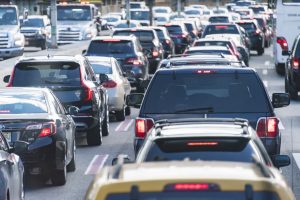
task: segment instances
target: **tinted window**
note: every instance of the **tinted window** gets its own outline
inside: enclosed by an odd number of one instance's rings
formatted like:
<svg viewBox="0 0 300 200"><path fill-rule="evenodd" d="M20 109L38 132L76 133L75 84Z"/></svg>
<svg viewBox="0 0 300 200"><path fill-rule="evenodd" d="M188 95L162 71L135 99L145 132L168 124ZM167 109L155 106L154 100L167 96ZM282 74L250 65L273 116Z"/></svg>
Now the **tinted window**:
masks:
<svg viewBox="0 0 300 200"><path fill-rule="evenodd" d="M194 29L193 25L188 23L185 23L186 29L189 31L187 32L192 32Z"/></svg>
<svg viewBox="0 0 300 200"><path fill-rule="evenodd" d="M229 22L228 17L210 17L209 20L209 22L214 23L225 23Z"/></svg>
<svg viewBox="0 0 300 200"><path fill-rule="evenodd" d="M238 25L239 25L245 29L247 31L255 31L256 29L256 27L254 23L238 23Z"/></svg>
<svg viewBox="0 0 300 200"><path fill-rule="evenodd" d="M158 73L152 80L145 97L141 112L147 114L168 114L199 113L207 112L212 113L246 113L269 112L269 106L267 97L265 91L261 82L254 73L218 73L213 72L210 74L197 74L197 72L188 72L184 73L176 73L176 75ZM189 109L192 111L184 111Z"/></svg>
<svg viewBox="0 0 300 200"><path fill-rule="evenodd" d="M131 19L134 20L149 20L149 11L131 11Z"/></svg>
<svg viewBox="0 0 300 200"><path fill-rule="evenodd" d="M167 18L165 17L155 17L155 20L159 22L166 22L167 20Z"/></svg>
<svg viewBox="0 0 300 200"><path fill-rule="evenodd" d="M168 13L167 9L159 8L158 8L154 10L156 14L157 13Z"/></svg>
<svg viewBox="0 0 300 200"><path fill-rule="evenodd" d="M131 23L130 22L129 27L127 23L121 23L117 25L116 24L115 28L132 28L137 27L137 25L133 23Z"/></svg>
<svg viewBox="0 0 300 200"><path fill-rule="evenodd" d="M141 8L141 4L134 3L130 3L130 8L133 9L137 9Z"/></svg>
<svg viewBox="0 0 300 200"><path fill-rule="evenodd" d="M155 30L157 33L159 39L161 40L165 39L165 37L163 31L159 29L155 29Z"/></svg>
<svg viewBox="0 0 300 200"><path fill-rule="evenodd" d="M43 94L39 93L34 93L30 94L24 93L20 93L16 94L11 92L7 93L8 92L1 92L0 95L0 114L18 114L39 113L47 113L48 111L47 107L46 100Z"/></svg>
<svg viewBox="0 0 300 200"><path fill-rule="evenodd" d="M201 14L200 11L196 10L189 10L185 11L185 14L190 15L200 15Z"/></svg>
<svg viewBox="0 0 300 200"><path fill-rule="evenodd" d="M229 50L188 50L186 53L190 55L195 54L221 54L228 55L232 55Z"/></svg>
<svg viewBox="0 0 300 200"><path fill-rule="evenodd" d="M152 192L152 193L139 192L138 194L139 200L234 200L245 200L245 192L239 192L235 191L227 192L216 192L194 191L195 192L188 191L179 192L170 191L172 192L163 191L165 192L156 193ZM258 200L278 200L277 194L269 192L254 192L253 195L253 199ZM107 200L128 200L132 199L132 194L128 193L121 193L116 194L109 194L106 199Z"/></svg>
<svg viewBox="0 0 300 200"><path fill-rule="evenodd" d="M251 8L255 14L257 14L261 12L264 12L265 11L264 7L253 7Z"/></svg>
<svg viewBox="0 0 300 200"><path fill-rule="evenodd" d="M232 46L230 42L224 41L198 41L200 42L195 42L194 46L230 46L230 47Z"/></svg>
<svg viewBox="0 0 300 200"><path fill-rule="evenodd" d="M257 21L260 27L265 27L266 25L265 21L261 18L256 18Z"/></svg>
<svg viewBox="0 0 300 200"><path fill-rule="evenodd" d="M57 20L61 20L65 21L70 20L83 21L87 21L91 20L91 10L89 6L57 6Z"/></svg>
<svg viewBox="0 0 300 200"><path fill-rule="evenodd" d="M134 49L133 44L131 41L120 41L118 40L110 42L111 41L101 41L93 40L95 41L91 41L87 51L87 55L97 55L113 57L114 54L130 54L130 55L134 53Z"/></svg>
<svg viewBox="0 0 300 200"><path fill-rule="evenodd" d="M181 27L179 26L173 25L171 26L166 26L166 27L170 34L177 33L182 33L183 32Z"/></svg>
<svg viewBox="0 0 300 200"><path fill-rule="evenodd" d="M23 27L43 27L45 26L44 23L43 19L39 18L33 18L31 19L23 20L22 28Z"/></svg>
<svg viewBox="0 0 300 200"><path fill-rule="evenodd" d="M90 62L92 67L95 74L112 74L112 68L108 63L104 63L96 62L97 63Z"/></svg>
<svg viewBox="0 0 300 200"><path fill-rule="evenodd" d="M15 8L11 8L3 7L1 8L0 9L0 25L17 25L18 23L17 16L17 12Z"/></svg>
<svg viewBox="0 0 300 200"><path fill-rule="evenodd" d="M204 35L217 34L239 34L237 27L233 25L211 25L207 26L204 32Z"/></svg>
<svg viewBox="0 0 300 200"><path fill-rule="evenodd" d="M20 63L16 65L14 73L13 82L13 86L17 87L32 86L48 86L55 85L76 86L81 86L80 79L80 68L79 64L71 62L46 62L44 63L40 62L38 63Z"/></svg>
<svg viewBox="0 0 300 200"><path fill-rule="evenodd" d="M140 41L141 42L152 42L153 38L154 40L154 35L152 31L138 31L132 30L134 31L129 31L125 30L127 31L116 31L112 34L115 35L120 36L124 36L135 35Z"/></svg>

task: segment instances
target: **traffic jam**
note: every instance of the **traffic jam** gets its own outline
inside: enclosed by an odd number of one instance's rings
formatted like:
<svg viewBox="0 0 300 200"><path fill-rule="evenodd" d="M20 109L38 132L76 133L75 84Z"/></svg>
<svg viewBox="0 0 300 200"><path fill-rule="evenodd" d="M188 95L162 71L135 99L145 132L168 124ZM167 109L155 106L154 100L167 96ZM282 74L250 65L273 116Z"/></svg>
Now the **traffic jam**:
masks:
<svg viewBox="0 0 300 200"><path fill-rule="evenodd" d="M192 200L196 199L215 200L219 199L256 200L300 200L300 163L299 108L298 93L300 89L300 12L300 0L271 0L267 2L248 0L233 0L229 2L191 3L187 1L171 1L171 5L162 1L126 1L117 10L104 12L96 3L84 2L57 2L51 5L44 14L33 14L20 6L12 4L0 5L0 72L2 81L0 88L0 200L48 199L123 200Z"/></svg>

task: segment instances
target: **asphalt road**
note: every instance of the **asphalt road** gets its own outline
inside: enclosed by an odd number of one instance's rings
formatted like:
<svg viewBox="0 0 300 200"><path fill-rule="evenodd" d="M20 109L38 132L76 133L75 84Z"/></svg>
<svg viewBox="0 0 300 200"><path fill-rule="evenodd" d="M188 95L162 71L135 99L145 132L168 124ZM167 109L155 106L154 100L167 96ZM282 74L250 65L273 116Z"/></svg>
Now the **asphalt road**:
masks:
<svg viewBox="0 0 300 200"><path fill-rule="evenodd" d="M26 199L35 200L46 200L51 199L70 200L83 199L87 188L96 173L105 165L110 165L113 158L120 154L127 154L133 159L133 150L134 118L138 115L138 110L134 109L131 116L126 118L124 122L119 123L111 121L110 126L110 135L104 138L103 145L98 147L90 147L86 146L86 140L78 139L77 143L76 160L77 167L76 172L68 173L67 182L66 186L55 187L48 184L43 184L37 179L33 177L29 177L25 184L26 192ZM300 200L300 175L299 171L300 163L300 122L300 113L296 112L300 109L300 99L297 101L292 101L290 106L283 108L276 109L276 113L280 118L282 122L281 128L282 136L282 154L286 154L290 155L292 161L291 166L284 168L282 171L298 199ZM267 89L270 95L276 92L284 92L284 78L276 74L274 67L271 48L268 48L263 56L256 56L255 54L251 57L250 66L255 68L264 82ZM86 43L67 45L63 46L57 51L36 51L32 49L24 54L28 56L33 55L61 54L73 55L81 53L82 50L86 48ZM17 59L15 58L0 62L0 80L4 76L10 73L13 66ZM6 86L4 83L0 83L0 87Z"/></svg>

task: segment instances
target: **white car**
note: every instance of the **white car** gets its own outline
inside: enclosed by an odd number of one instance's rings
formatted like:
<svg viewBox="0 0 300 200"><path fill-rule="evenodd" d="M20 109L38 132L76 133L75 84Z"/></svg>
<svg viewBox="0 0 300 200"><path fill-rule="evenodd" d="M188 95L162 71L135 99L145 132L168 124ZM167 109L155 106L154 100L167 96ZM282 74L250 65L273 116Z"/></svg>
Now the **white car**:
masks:
<svg viewBox="0 0 300 200"><path fill-rule="evenodd" d="M202 15L202 11L199 9L195 9L191 8L193 9L188 9L184 11L184 12L188 19L189 18L198 18Z"/></svg>
<svg viewBox="0 0 300 200"><path fill-rule="evenodd" d="M227 14L230 12L226 9L228 8L221 7L217 7L212 9L214 15L215 14Z"/></svg>
<svg viewBox="0 0 300 200"><path fill-rule="evenodd" d="M170 18L169 15L165 14L156 14L154 17L154 24L157 26L161 26L170 22Z"/></svg>
<svg viewBox="0 0 300 200"><path fill-rule="evenodd" d="M154 6L153 9L152 8L154 14L160 14L158 15L163 14L170 14L172 13L172 9L170 7L164 6Z"/></svg>
<svg viewBox="0 0 300 200"><path fill-rule="evenodd" d="M120 15L114 15L108 14L110 15L106 15L102 16L102 20L103 19L107 22L108 26L109 26L113 27L119 23L120 23L120 22L122 19Z"/></svg>
<svg viewBox="0 0 300 200"><path fill-rule="evenodd" d="M102 83L102 86L106 88L108 95L108 99L109 112L115 114L118 121L118 116L124 116L124 111L126 115L130 115L130 108L126 106L126 99L127 95L129 95L131 91L131 87L129 82L125 74L115 58L111 57L89 56L87 57L96 75ZM108 76L108 80L102 80L103 73Z"/></svg>

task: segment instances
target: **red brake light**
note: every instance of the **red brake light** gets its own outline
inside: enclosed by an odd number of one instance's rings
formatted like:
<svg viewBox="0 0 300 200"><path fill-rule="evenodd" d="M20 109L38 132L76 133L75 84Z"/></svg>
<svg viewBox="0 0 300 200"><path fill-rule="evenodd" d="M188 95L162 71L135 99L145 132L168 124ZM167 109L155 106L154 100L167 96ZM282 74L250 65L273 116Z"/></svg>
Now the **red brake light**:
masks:
<svg viewBox="0 0 300 200"><path fill-rule="evenodd" d="M163 26L172 26L172 24L166 24Z"/></svg>
<svg viewBox="0 0 300 200"><path fill-rule="evenodd" d="M217 27L215 28L221 29L228 28L228 26L224 25L219 25L214 27Z"/></svg>
<svg viewBox="0 0 300 200"><path fill-rule="evenodd" d="M281 47L283 52L284 51L288 51L288 44L285 38L283 37L277 37L277 42Z"/></svg>
<svg viewBox="0 0 300 200"><path fill-rule="evenodd" d="M115 81L111 80L110 80L108 81L107 81L102 84L104 86L102 87L109 88L114 88L118 85L117 84Z"/></svg>
<svg viewBox="0 0 300 200"><path fill-rule="evenodd" d="M132 32L136 32L138 30L134 29L129 30Z"/></svg>
<svg viewBox="0 0 300 200"><path fill-rule="evenodd" d="M212 70L196 70L195 73L200 74L212 74L217 72L213 70Z"/></svg>
<svg viewBox="0 0 300 200"><path fill-rule="evenodd" d="M83 88L84 93L84 97L83 101L88 102L86 101L91 101L93 96L93 90L84 84L83 83L84 89Z"/></svg>
<svg viewBox="0 0 300 200"><path fill-rule="evenodd" d="M122 40L118 39L107 39L103 40L103 42L120 42Z"/></svg>
<svg viewBox="0 0 300 200"><path fill-rule="evenodd" d="M261 32L258 28L255 33L257 35L259 35Z"/></svg>
<svg viewBox="0 0 300 200"><path fill-rule="evenodd" d="M291 59L291 64L292 68L298 70L299 68L299 59L294 57Z"/></svg>
<svg viewBox="0 0 300 200"><path fill-rule="evenodd" d="M146 119L142 118L138 118L134 121L136 122L135 125L135 136L138 138L145 138L150 129L154 126L154 122L153 119Z"/></svg>
<svg viewBox="0 0 300 200"><path fill-rule="evenodd" d="M218 185L217 184L207 183L177 183L173 184L170 184L165 187L165 190L170 191L218 191L220 190Z"/></svg>
<svg viewBox="0 0 300 200"><path fill-rule="evenodd" d="M39 135L38 133L38 137L45 137L50 136L56 134L56 126L54 122L48 122L50 123L34 124L30 125L26 127L26 131L29 131L34 130L32 131L40 130Z"/></svg>
<svg viewBox="0 0 300 200"><path fill-rule="evenodd" d="M266 118L260 118L258 121L256 131L258 136L261 137L276 137L279 133L279 120L275 117L270 117Z"/></svg>
<svg viewBox="0 0 300 200"><path fill-rule="evenodd" d="M220 143L216 142L189 142L188 141L187 146L216 146Z"/></svg>
<svg viewBox="0 0 300 200"><path fill-rule="evenodd" d="M165 42L168 44L170 44L170 40L166 39Z"/></svg>
<svg viewBox="0 0 300 200"><path fill-rule="evenodd" d="M134 58L127 58L125 61L126 64L141 65L143 64L143 62L137 58L133 57Z"/></svg>
<svg viewBox="0 0 300 200"><path fill-rule="evenodd" d="M153 50L152 55L153 57L157 57L159 54L160 53L156 50Z"/></svg>

